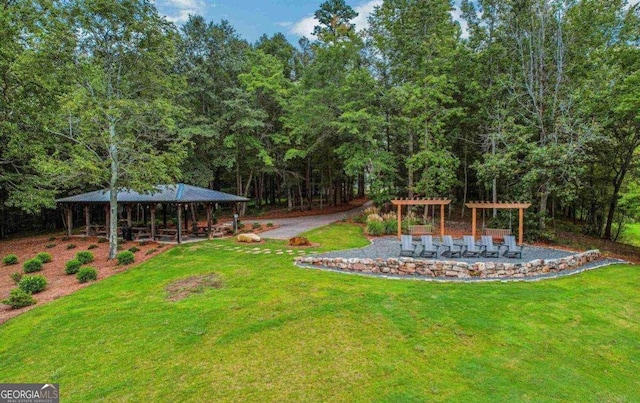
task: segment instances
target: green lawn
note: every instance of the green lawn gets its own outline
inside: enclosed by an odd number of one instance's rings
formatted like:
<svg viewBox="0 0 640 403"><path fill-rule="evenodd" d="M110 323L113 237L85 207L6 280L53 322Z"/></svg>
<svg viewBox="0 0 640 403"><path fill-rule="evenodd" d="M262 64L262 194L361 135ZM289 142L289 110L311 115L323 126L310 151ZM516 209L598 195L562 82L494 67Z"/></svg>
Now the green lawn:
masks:
<svg viewBox="0 0 640 403"><path fill-rule="evenodd" d="M444 284L371 278L293 267L291 256L274 254L284 243L272 241L258 247L272 249L272 254L245 253L255 246L245 246L237 253L234 242L220 240L177 247L131 270L29 312L0 326L0 382L59 382L64 401L391 401L640 401L640 267L620 265L557 280L528 283ZM178 302L167 302L165 287L176 279L215 271L223 280L222 288L209 290ZM329 248L366 246L360 227L337 224L307 234L311 240Z"/></svg>
<svg viewBox="0 0 640 403"><path fill-rule="evenodd" d="M621 238L621 242L638 247L640 247L640 223L634 223L630 224L625 224L623 233Z"/></svg>

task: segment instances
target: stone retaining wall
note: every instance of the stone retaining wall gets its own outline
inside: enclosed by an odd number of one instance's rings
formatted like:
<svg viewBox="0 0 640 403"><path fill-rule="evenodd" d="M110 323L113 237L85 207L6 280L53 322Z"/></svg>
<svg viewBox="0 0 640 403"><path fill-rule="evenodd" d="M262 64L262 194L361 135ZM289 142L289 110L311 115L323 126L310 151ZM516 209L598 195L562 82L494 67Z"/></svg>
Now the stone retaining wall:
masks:
<svg viewBox="0 0 640 403"><path fill-rule="evenodd" d="M522 278L551 273L556 273L575 269L602 256L599 250L592 250L562 258L545 260L539 259L524 263L495 262L491 261L469 263L453 261L430 260L407 258L379 258L375 259L359 258L332 258L310 257L298 257L294 260L299 264L358 272L400 275L420 275L437 278Z"/></svg>

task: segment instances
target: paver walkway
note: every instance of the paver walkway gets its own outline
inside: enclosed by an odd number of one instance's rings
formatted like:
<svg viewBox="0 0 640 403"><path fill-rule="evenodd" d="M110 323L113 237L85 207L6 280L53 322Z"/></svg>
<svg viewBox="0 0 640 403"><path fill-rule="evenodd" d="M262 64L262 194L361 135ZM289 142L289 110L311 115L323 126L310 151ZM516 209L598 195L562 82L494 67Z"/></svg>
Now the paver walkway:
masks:
<svg viewBox="0 0 640 403"><path fill-rule="evenodd" d="M364 205L348 211L332 214L300 217L276 219L256 220L247 221L245 224L256 222L265 224L270 222L280 227L273 230L263 232L259 234L262 238L277 239L289 239L304 232L359 214L363 210L372 205L372 201L368 201Z"/></svg>

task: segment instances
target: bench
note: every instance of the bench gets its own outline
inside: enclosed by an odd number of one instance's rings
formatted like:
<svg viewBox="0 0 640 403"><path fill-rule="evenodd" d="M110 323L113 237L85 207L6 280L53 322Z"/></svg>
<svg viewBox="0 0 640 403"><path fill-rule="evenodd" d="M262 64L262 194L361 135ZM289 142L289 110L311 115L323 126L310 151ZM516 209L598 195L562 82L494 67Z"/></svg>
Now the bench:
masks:
<svg viewBox="0 0 640 403"><path fill-rule="evenodd" d="M413 236L416 235L427 235L432 234L433 228L433 226L429 224L425 225L409 225L408 230L409 230L409 234Z"/></svg>
<svg viewBox="0 0 640 403"><path fill-rule="evenodd" d="M511 231L512 230L508 229L484 228L483 232L483 236L484 235L492 236L493 240L499 240L503 241L505 235L511 235Z"/></svg>

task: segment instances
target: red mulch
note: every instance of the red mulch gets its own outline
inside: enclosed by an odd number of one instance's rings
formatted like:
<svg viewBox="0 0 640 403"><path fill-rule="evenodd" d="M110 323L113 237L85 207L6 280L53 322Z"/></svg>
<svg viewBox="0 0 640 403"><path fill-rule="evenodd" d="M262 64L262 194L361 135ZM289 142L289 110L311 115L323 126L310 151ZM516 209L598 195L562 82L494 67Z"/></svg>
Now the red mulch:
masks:
<svg viewBox="0 0 640 403"><path fill-rule="evenodd" d="M135 264L126 266L118 266L115 259L107 260L109 247L108 242L98 243L98 238L73 236L67 241L62 240L63 234L55 234L55 240L49 241L52 235L13 239L0 241L0 258L12 253L17 255L19 259L19 264L6 266L0 263L0 300L7 298L11 289L17 287L10 277L10 273L19 272L24 275L22 266L23 262L34 257L40 252L49 252L53 257L52 261L43 265L43 271L27 274L28 275L44 275L48 282L47 289L33 296L38 301L36 305L13 310L8 305L0 304L0 324L34 307L70 294L80 289L88 286L92 283L79 283L75 276L65 274L65 263L74 258L77 252L88 250L88 245L95 244L97 248L89 250L95 255L95 260L87 265L95 268L98 272L98 281L110 276L126 270L156 255L161 251L169 249L171 245L165 245L158 249L158 243L152 242L142 245L135 241L129 241L122 245L122 251L134 246L140 249L135 255ZM56 243L55 247L47 248L46 244ZM77 245L72 249L66 249L69 244ZM153 248L158 250L147 255L147 252Z"/></svg>

